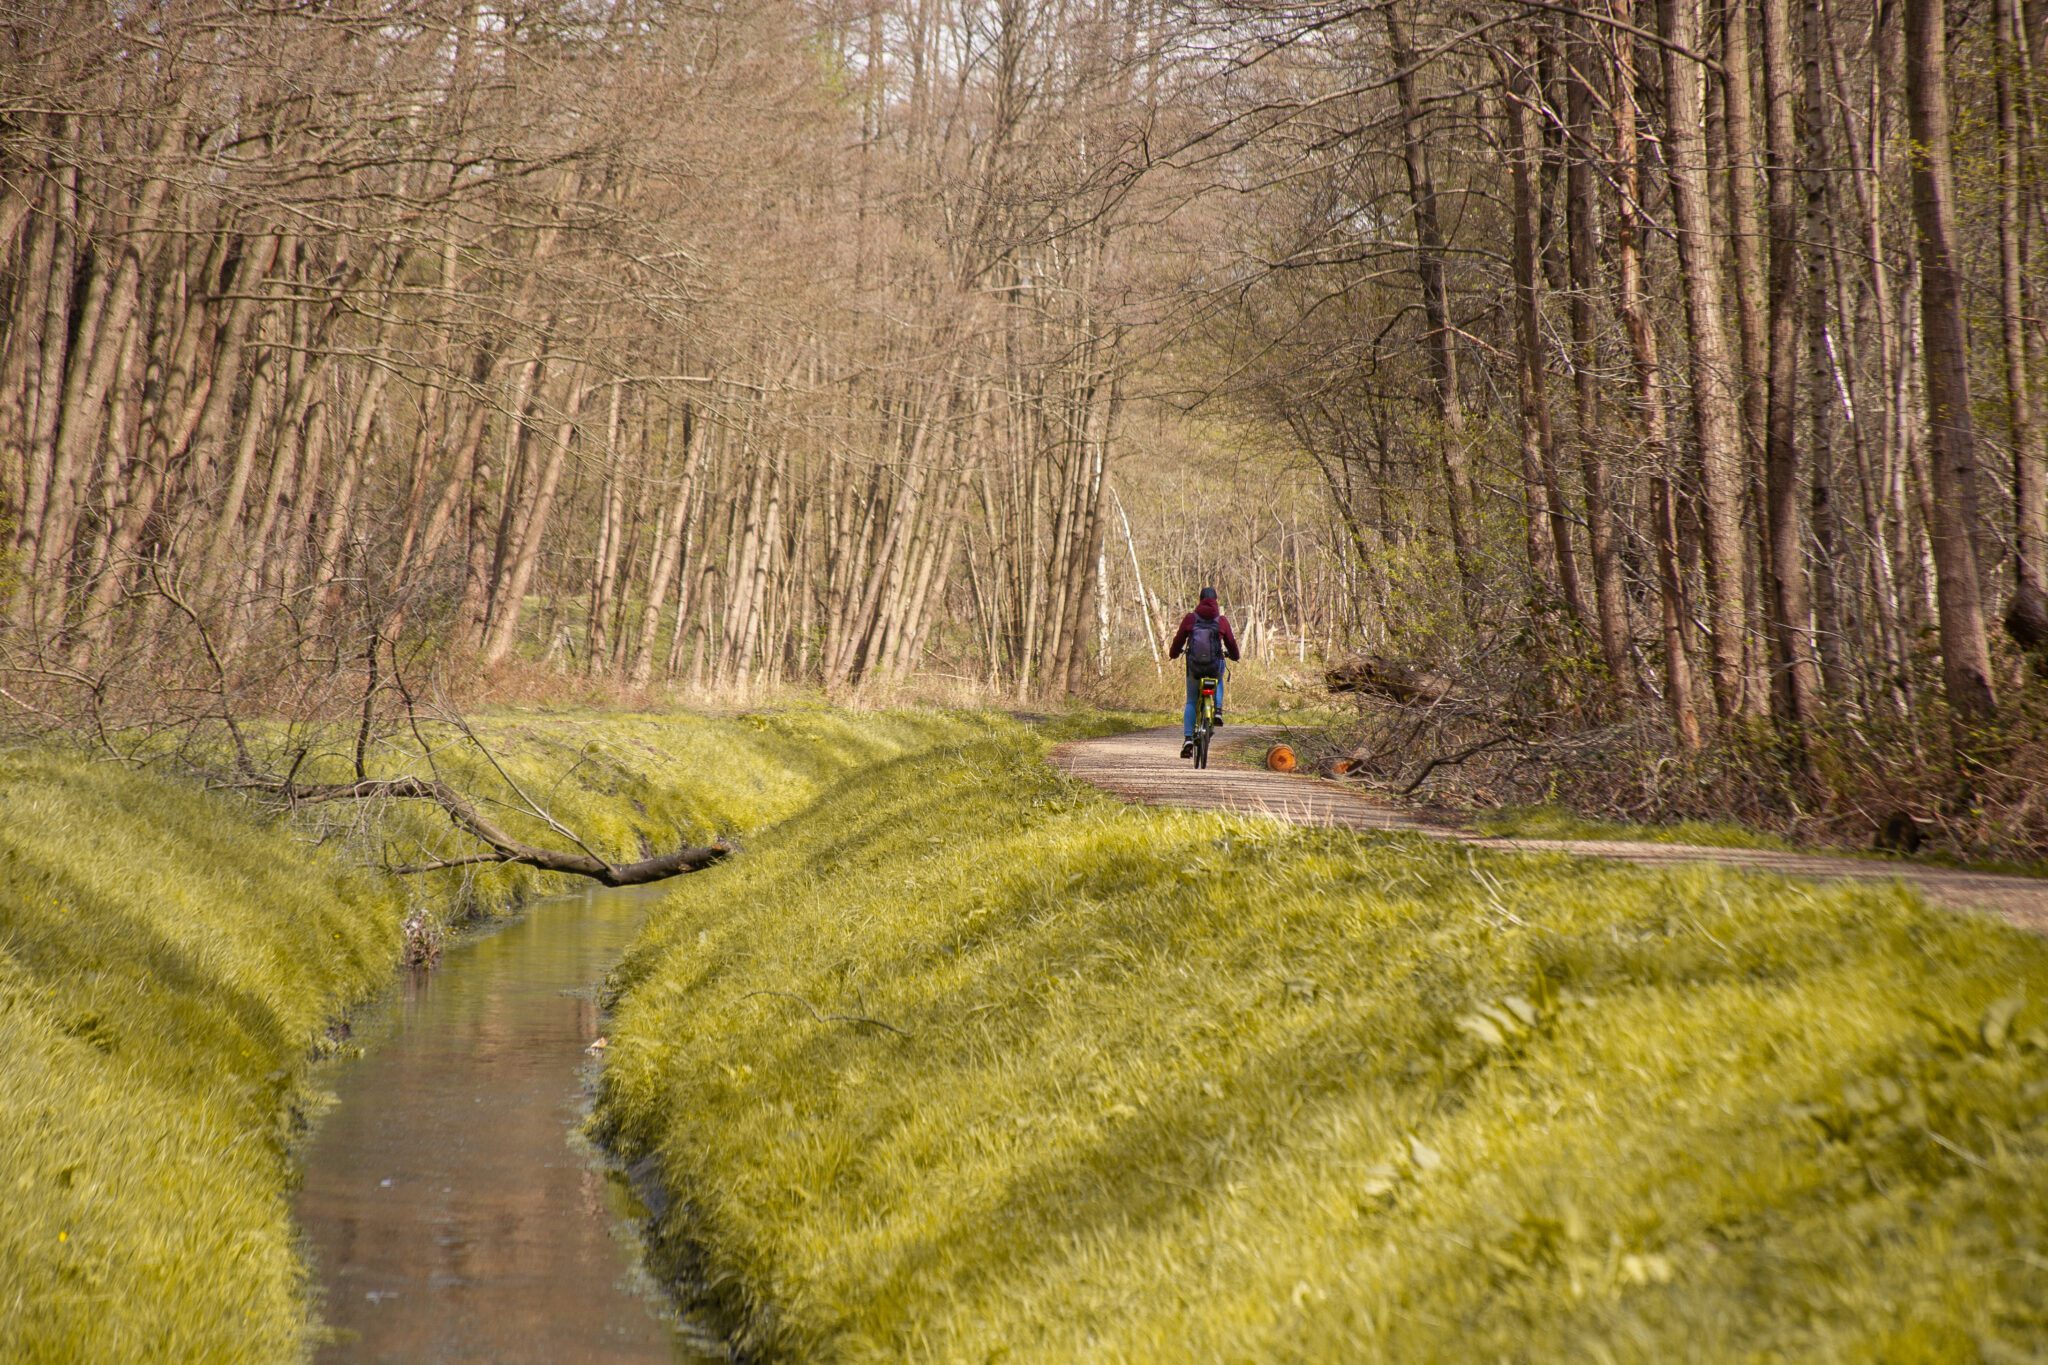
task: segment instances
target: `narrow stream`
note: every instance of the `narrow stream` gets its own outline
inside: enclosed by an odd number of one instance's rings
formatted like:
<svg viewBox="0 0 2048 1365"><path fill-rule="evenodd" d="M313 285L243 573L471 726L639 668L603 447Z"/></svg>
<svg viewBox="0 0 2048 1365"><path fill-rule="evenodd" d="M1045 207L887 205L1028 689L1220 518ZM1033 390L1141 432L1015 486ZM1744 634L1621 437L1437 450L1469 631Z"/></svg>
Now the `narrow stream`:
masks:
<svg viewBox="0 0 2048 1365"><path fill-rule="evenodd" d="M321 1292L321 1315L339 1338L319 1354L322 1361L713 1361L727 1358L714 1334L678 1320L640 1263L635 1222L645 1214L624 1178L606 1169L577 1133L587 1102L588 1047L599 1033L595 988L634 936L650 891L597 891L544 901L505 929L452 946L434 972L409 974L356 1029L367 1054L331 1076L340 1102L324 1116L309 1147L298 1211Z"/></svg>

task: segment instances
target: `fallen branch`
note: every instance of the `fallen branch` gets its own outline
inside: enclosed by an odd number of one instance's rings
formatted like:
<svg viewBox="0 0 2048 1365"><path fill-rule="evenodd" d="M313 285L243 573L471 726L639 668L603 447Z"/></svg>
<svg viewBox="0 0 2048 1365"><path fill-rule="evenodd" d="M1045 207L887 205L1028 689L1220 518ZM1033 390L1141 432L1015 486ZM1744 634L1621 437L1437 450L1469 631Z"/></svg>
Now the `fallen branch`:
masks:
<svg viewBox="0 0 2048 1365"><path fill-rule="evenodd" d="M587 877L609 887L640 885L707 868L732 852L730 845L690 846L630 863L612 863L589 851L571 852L537 847L520 840L484 816L470 801L441 781L409 777L299 786L288 778L271 778L257 775L222 784L238 790L262 792L282 799L289 806L319 805L338 801L390 799L427 800L439 805L457 827L489 847L488 852L391 869L399 873L415 873L482 864L520 864L543 870Z"/></svg>
<svg viewBox="0 0 2048 1365"><path fill-rule="evenodd" d="M1482 753L1505 744L1519 744L1525 742L1512 735L1498 735L1473 745L1455 754L1431 758L1421 768L1413 779L1400 789L1399 794L1404 796L1413 794L1438 767L1458 765Z"/></svg>

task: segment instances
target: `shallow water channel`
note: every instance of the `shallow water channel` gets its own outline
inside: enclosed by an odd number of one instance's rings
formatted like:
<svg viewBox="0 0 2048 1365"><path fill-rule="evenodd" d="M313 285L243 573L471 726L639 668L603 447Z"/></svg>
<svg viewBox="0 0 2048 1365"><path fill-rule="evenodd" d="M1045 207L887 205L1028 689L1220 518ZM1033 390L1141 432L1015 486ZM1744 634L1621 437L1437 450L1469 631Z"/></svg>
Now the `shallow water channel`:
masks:
<svg viewBox="0 0 2048 1365"><path fill-rule="evenodd" d="M677 1318L641 1264L636 1226L645 1213L624 1177L608 1169L577 1133L588 1103L589 1052L600 1026L594 991L636 932L651 891L595 891L543 901L507 927L451 946L436 971L406 974L387 999L356 1026L364 1057L338 1066L328 1077L338 1097L309 1144L298 1210L321 1295L321 1315L338 1338L319 1353L322 1361L706 1361L726 1359L715 1335Z"/></svg>

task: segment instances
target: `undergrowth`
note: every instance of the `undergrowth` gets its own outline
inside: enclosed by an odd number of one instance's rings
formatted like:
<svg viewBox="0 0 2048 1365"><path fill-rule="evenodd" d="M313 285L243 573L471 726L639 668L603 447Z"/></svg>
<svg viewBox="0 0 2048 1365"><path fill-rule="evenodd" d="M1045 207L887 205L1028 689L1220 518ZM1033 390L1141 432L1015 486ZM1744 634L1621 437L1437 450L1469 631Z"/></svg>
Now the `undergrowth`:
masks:
<svg viewBox="0 0 2048 1365"><path fill-rule="evenodd" d="M748 859L677 885L622 968L598 1122L627 1156L651 1155L676 1198L660 1231L692 1247L756 1353L792 1359L1411 1360L2024 1359L2048 1346L2048 945L1990 920L1934 911L1902 887L1803 884L1703 867L1655 870L1121 806L1050 772L1038 738L1010 731L867 771L758 842Z"/></svg>
<svg viewBox="0 0 2048 1365"><path fill-rule="evenodd" d="M1349 759L1349 775L1391 795L1484 813L1507 807L1493 822L1507 827L1527 819L1584 820L1591 837L1669 838L1660 832L1683 823L1728 845L1817 847L1856 852L1898 845L1894 825L1911 820L1921 854L1970 865L2041 869L2048 855L2048 682L2023 672L2004 693L1998 722L1974 735L1968 756L1958 755L1956 729L1938 702L1902 716L1890 708L1832 714L1795 740L1764 727L1725 726L1696 752L1675 747L1660 716L1639 712L1617 721L1527 716L1517 725L1486 711L1396 705L1371 697L1356 699L1351 720L1329 747L1327 757ZM1939 690L1930 677L1922 700Z"/></svg>
<svg viewBox="0 0 2048 1365"><path fill-rule="evenodd" d="M408 802L368 811L319 806L288 822L193 783L44 748L0 757L0 1161L0 1360L57 1361L178 1359L280 1361L300 1356L307 1342L305 1285L288 1211L295 1142L304 1121L306 1072L330 1018L384 985L403 951L419 952L446 920L564 886L523 867L398 879L374 869L380 850L398 864L424 852L466 851L436 808ZM859 715L812 710L727 718L501 711L479 723L510 775L589 841L616 856L758 828L794 812L848 771L986 728L979 720L923 714ZM448 751L449 771L482 801L511 794L475 754ZM495 812L536 839L539 822Z"/></svg>

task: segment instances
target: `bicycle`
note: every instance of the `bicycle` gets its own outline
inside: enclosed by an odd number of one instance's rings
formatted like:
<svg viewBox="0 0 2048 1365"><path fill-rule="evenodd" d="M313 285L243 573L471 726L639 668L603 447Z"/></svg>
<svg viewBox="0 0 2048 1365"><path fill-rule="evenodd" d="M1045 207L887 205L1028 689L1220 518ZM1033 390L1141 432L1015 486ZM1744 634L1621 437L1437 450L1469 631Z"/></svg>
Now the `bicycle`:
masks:
<svg viewBox="0 0 2048 1365"><path fill-rule="evenodd" d="M1204 676L1198 679L1198 699L1193 740L1193 765L1198 770L1207 768L1211 740L1216 725L1219 678Z"/></svg>

